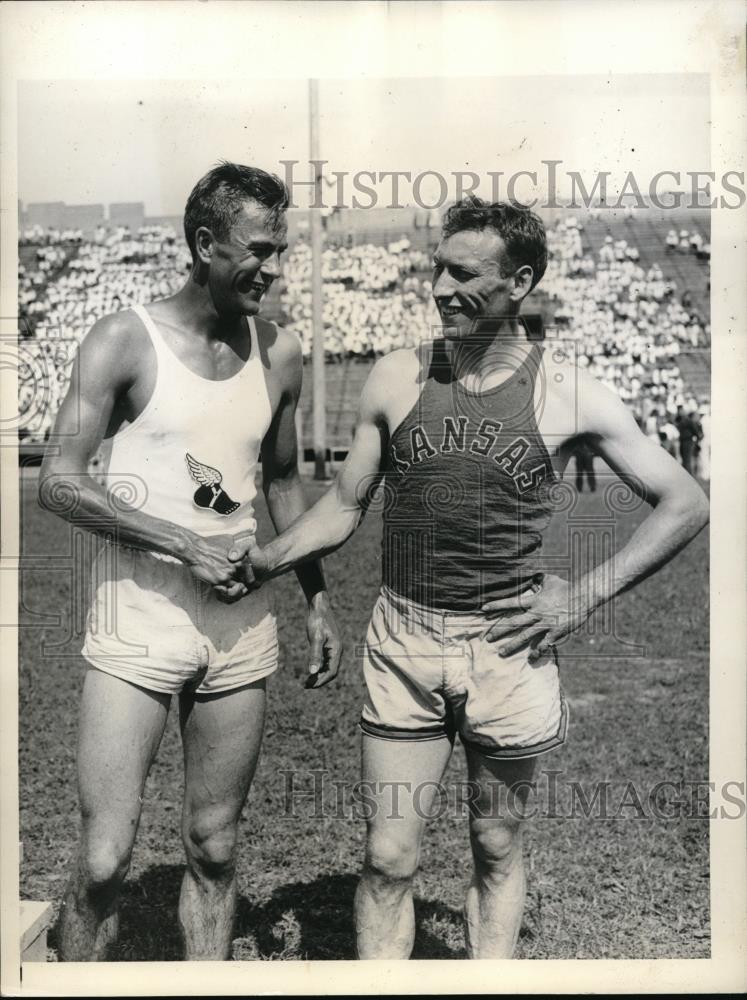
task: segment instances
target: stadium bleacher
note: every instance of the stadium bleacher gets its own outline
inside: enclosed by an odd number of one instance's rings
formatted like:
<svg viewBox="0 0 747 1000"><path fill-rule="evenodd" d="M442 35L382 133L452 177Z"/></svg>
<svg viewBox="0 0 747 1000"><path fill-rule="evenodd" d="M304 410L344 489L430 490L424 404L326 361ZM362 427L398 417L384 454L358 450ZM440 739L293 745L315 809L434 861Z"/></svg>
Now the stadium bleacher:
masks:
<svg viewBox="0 0 747 1000"><path fill-rule="evenodd" d="M605 212L600 210L564 216L547 232L552 256L548 274L531 299L531 310L584 343L591 370L618 391L644 422L654 405L671 414L677 406L700 407L710 399L709 263L706 255L667 246L668 230L698 234L698 246L709 244L708 212ZM132 233L125 227L109 230L101 227L89 238L76 231L25 231L19 241L20 388L21 438L33 449L45 441L66 387L77 344L93 322L102 314L172 294L183 282L190 258L182 240L170 226L152 225ZM323 276L326 290L325 337L327 348L326 406L329 449L335 453L349 444L360 392L376 355L430 336L437 321L430 296L430 254L435 236L432 230L352 232L327 233ZM307 358L311 352L310 251L301 233L291 250L284 272L263 305L263 314L297 332ZM311 377L306 377L300 404L305 447L311 447Z"/></svg>
<svg viewBox="0 0 747 1000"><path fill-rule="evenodd" d="M677 211L674 221L665 213L647 209L627 218L621 212L584 216L584 234L589 250L593 253L598 253L607 235L611 235L614 241L624 238L633 240L640 253L640 265L646 269L657 263L667 279L674 281L680 290L688 291L698 309L707 318L710 312L708 280L711 270L693 254L668 251L666 243L666 232L671 228L699 233L706 244L710 244L710 219L707 211L687 210Z"/></svg>

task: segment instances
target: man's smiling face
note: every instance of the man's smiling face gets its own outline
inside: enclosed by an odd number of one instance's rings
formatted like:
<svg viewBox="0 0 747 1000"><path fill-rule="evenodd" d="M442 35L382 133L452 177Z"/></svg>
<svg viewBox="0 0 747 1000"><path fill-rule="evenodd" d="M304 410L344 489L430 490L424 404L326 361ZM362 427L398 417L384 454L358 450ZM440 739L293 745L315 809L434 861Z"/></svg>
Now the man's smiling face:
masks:
<svg viewBox="0 0 747 1000"><path fill-rule="evenodd" d="M269 218L266 209L252 201L247 201L225 239L219 239L212 234L212 253L210 259L209 283L213 300L219 313L228 314L254 315L259 312L261 300L280 273L280 257L287 248L287 225L283 216L276 219Z"/></svg>
<svg viewBox="0 0 747 1000"><path fill-rule="evenodd" d="M516 304L511 301L512 275L502 276L506 259L504 242L495 230L486 228L481 230L462 230L442 239L434 253L433 294L443 324L443 335L448 339L462 339L469 334L475 321L482 317L505 316L516 312Z"/></svg>

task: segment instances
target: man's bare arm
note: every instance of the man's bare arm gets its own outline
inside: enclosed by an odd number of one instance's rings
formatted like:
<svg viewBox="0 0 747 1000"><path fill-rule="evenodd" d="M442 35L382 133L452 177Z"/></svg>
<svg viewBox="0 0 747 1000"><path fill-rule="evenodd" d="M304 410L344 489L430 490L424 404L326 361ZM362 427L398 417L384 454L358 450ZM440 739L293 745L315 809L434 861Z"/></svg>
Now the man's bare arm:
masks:
<svg viewBox="0 0 747 1000"><path fill-rule="evenodd" d="M500 618L487 634L490 641L504 640L499 651L507 656L537 639L532 657L543 655L551 645L580 626L596 608L653 574L690 542L707 523L709 514L707 498L699 485L666 451L643 434L629 411L616 395L589 376L583 376L581 382L582 400L580 429L591 446L635 493L654 508L638 527L627 544L610 558L577 578L567 581L546 575L540 587L519 596L488 602L483 610Z"/></svg>
<svg viewBox="0 0 747 1000"><path fill-rule="evenodd" d="M302 356L300 346L295 339L286 333L287 344L285 356L277 362L283 366L285 385L277 412L262 444L262 464L263 490L274 527L279 536L305 513L307 506L298 467L298 454L295 424L295 414L301 389L302 375ZM311 604L315 597L327 592L321 565L315 560L296 567L296 574L307 601Z"/></svg>
<svg viewBox="0 0 747 1000"><path fill-rule="evenodd" d="M207 539L169 521L151 516L118 499L113 503L110 494L88 473L88 465L104 437L116 403L124 396L137 374L136 353L139 348L125 315L120 314L99 319L82 342L73 369L70 386L58 413L39 478L39 502L48 510L126 545L170 555L188 564L197 577L212 584L223 584L235 575L235 566L227 557L234 539L229 536Z"/></svg>
<svg viewBox="0 0 747 1000"><path fill-rule="evenodd" d="M608 561L589 571L580 582L594 608L632 587L655 572L686 546L709 521L709 501L699 484L666 450L643 434L628 409L614 393L588 377L584 388L583 421L588 428L587 437L591 446L635 493L652 506L653 510L634 532L629 542Z"/></svg>
<svg viewBox="0 0 747 1000"><path fill-rule="evenodd" d="M277 576L298 564L327 555L341 546L358 527L379 478L386 430L382 404L386 375L384 371L384 358L376 364L362 392L358 419L351 448L337 479L326 493L285 531L258 553L250 552L252 565L258 579Z"/></svg>
<svg viewBox="0 0 747 1000"><path fill-rule="evenodd" d="M263 489L272 521L279 535L286 530L305 513L307 505L299 472L295 423L295 414L302 383L302 358L300 345L292 335L282 334L282 342L276 346L277 360L284 386L278 409L262 444ZM332 610L321 566L317 560L294 567L300 584L308 603L307 632L310 647L308 687L317 688L329 683L337 676L342 656L342 643Z"/></svg>

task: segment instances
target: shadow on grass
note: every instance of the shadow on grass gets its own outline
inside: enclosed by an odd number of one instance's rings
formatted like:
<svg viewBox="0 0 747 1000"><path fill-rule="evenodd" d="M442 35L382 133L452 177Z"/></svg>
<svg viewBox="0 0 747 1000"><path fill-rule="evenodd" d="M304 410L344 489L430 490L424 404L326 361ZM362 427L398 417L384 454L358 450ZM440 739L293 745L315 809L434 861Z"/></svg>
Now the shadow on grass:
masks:
<svg viewBox="0 0 747 1000"><path fill-rule="evenodd" d="M268 901L254 904L245 896L239 896L234 934L234 954L240 959L279 960L338 960L356 958L353 925L353 899L358 880L356 873L323 876L308 882L296 882L279 887ZM184 955L177 917L178 902L184 867L175 865L152 866L137 879L126 883L121 897L119 939L109 955L109 961L181 961ZM413 958L428 959L464 958L464 952L451 947L424 925L452 925L453 931L461 936L461 915L442 903L415 898L417 930ZM56 926L51 932L50 947L58 947L58 930Z"/></svg>
<svg viewBox="0 0 747 1000"><path fill-rule="evenodd" d="M253 905L243 896L240 901L237 923L238 937L253 936L257 946L257 957L266 959L343 960L355 959L355 941L353 927L353 901L358 879L357 873L324 876L309 882L299 882L280 887L266 904ZM461 915L443 904L415 898L417 930L413 958L428 959L450 959L463 957L462 953L452 948L423 925L435 923L454 923L461 930Z"/></svg>

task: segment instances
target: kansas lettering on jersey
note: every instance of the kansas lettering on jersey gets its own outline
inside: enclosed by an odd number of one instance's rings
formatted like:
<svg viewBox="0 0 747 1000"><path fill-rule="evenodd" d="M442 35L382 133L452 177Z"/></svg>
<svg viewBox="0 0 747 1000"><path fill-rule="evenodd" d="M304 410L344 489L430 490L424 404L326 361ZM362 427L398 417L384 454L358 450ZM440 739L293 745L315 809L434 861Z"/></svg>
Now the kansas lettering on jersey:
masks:
<svg viewBox="0 0 747 1000"><path fill-rule="evenodd" d="M477 455L483 458L491 458L513 479L521 495L536 488L549 477L546 461L538 461L529 471L521 465L532 448L532 442L521 434L504 446L498 444L503 427L501 422L484 416L478 426L470 426L470 418L462 416L455 418L446 415L443 419L443 433L436 447L432 443L425 428L420 423L410 430L406 461L399 456L396 445L391 445L391 461L397 471L405 473L413 466L440 455L450 455L456 452Z"/></svg>
<svg viewBox="0 0 747 1000"><path fill-rule="evenodd" d="M441 341L433 344L425 383L415 406L391 435L385 461L383 560L383 582L395 592L432 608L461 611L476 610L487 600L521 590L537 570L543 534L553 511L547 488L556 480L551 460L538 429L534 403L536 381L542 356L542 345L533 344L525 358L502 384L481 393L466 390L453 376Z"/></svg>

